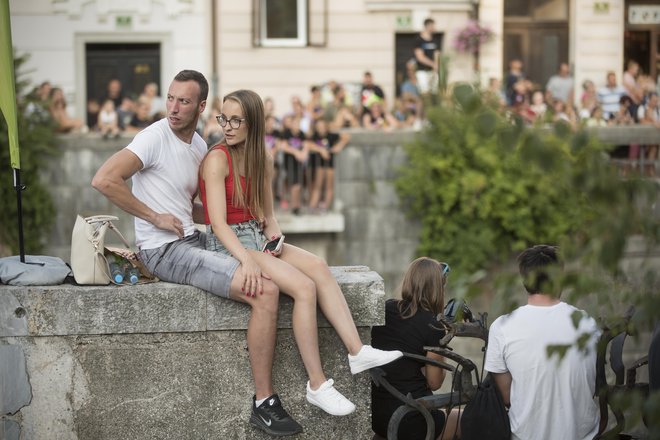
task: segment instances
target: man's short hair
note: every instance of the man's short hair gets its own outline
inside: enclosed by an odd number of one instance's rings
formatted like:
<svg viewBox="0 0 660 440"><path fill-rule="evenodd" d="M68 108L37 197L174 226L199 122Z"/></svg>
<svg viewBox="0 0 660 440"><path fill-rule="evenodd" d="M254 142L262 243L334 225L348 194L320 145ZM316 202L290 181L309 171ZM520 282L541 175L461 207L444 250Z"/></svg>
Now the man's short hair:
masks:
<svg viewBox="0 0 660 440"><path fill-rule="evenodd" d="M558 256L558 250L556 246L546 245L536 245L520 253L518 258L519 270L525 288L529 294L546 294L554 296L559 296L561 290L558 286L557 272L564 268Z"/></svg>
<svg viewBox="0 0 660 440"><path fill-rule="evenodd" d="M424 27L428 26L429 24L433 24L436 22L431 18L426 18L423 23Z"/></svg>
<svg viewBox="0 0 660 440"><path fill-rule="evenodd" d="M183 70L178 73L174 78L174 80L179 82L194 81L198 83L200 91L199 94L199 103L206 100L208 95L209 87L208 83L204 75L197 71L193 70Z"/></svg>

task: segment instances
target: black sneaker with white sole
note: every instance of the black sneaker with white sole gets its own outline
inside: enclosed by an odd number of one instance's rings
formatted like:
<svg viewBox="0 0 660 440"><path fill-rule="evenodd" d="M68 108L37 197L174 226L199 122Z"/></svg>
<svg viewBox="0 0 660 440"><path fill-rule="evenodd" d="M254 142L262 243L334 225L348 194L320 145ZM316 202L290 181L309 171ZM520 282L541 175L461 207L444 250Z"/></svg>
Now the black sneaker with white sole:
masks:
<svg viewBox="0 0 660 440"><path fill-rule="evenodd" d="M281 401L276 393L269 397L257 408L255 404L255 398L253 395L252 413L250 419L250 423L254 426L273 436L287 436L297 434L303 431L302 426L295 421L286 411L282 406Z"/></svg>

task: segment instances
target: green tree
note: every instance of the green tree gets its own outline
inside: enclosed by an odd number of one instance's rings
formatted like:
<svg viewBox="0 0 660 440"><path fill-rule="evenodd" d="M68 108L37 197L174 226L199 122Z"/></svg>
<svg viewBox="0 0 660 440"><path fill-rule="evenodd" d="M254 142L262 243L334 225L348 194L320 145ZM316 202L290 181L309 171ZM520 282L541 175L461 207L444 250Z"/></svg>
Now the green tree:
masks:
<svg viewBox="0 0 660 440"><path fill-rule="evenodd" d="M51 196L46 187L47 182L42 182L41 175L48 162L59 153L55 145L52 121L38 112L25 112L30 101L36 103L36 98L26 92L29 84L21 70L25 65L28 55L14 57L16 84L16 94L18 101L18 126L21 161L21 181L27 189L22 194L25 253L39 253L43 247L54 223L55 211ZM12 253L18 253L18 232L16 194L13 181L13 171L10 164L7 125L4 118L0 118L0 243L9 248Z"/></svg>

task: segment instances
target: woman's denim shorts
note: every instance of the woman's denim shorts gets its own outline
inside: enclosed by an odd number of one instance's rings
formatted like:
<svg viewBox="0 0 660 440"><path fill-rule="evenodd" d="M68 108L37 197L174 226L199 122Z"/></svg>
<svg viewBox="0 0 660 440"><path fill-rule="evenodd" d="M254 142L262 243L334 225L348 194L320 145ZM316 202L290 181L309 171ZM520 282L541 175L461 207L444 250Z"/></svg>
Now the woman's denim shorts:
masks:
<svg viewBox="0 0 660 440"><path fill-rule="evenodd" d="M248 220L250 221L229 225L234 232L244 248L260 251L268 240L267 240L259 223L255 220ZM206 244L206 249L209 250L222 253L226 255L231 255L216 235L213 233L211 225L207 225Z"/></svg>

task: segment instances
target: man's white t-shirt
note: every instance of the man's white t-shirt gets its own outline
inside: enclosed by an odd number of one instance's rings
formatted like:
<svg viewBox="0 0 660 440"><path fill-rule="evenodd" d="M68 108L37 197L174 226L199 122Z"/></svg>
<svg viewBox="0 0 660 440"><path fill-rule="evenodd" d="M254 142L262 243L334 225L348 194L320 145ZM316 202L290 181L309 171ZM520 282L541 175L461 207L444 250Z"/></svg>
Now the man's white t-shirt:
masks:
<svg viewBox="0 0 660 440"><path fill-rule="evenodd" d="M170 128L167 118L163 118L138 133L133 140L126 148L136 154L143 164L143 168L132 177L132 191L134 196L158 213L168 213L174 215L183 223L184 237L195 233L195 226L192 218L193 200L198 188L198 176L199 166L207 150L207 144L196 132L193 136L192 143L188 144L179 139ZM179 239L175 233L157 228L153 224L136 217L135 222L136 245L141 249L153 249Z"/></svg>
<svg viewBox="0 0 660 440"><path fill-rule="evenodd" d="M490 328L485 370L495 373L510 372L512 379L509 415L513 439L530 440L564 439L579 440L591 440L597 432L599 421L599 409L594 399L596 374L596 346L600 333L596 322L582 311L563 302L553 306L539 306L525 305L506 315L499 317ZM549 358L546 350L549 345L571 345L561 360L554 354ZM581 335L586 335L587 343L584 351L579 350L575 343ZM575 313L581 317L576 329L571 316Z"/></svg>

